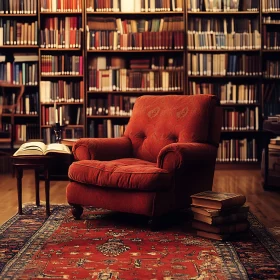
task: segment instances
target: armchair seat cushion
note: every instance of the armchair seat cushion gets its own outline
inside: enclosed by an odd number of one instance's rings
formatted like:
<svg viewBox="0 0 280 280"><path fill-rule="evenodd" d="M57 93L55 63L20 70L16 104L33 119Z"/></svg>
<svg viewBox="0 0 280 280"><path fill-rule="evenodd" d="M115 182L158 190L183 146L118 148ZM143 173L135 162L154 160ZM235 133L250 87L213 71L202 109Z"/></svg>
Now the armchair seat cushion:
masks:
<svg viewBox="0 0 280 280"><path fill-rule="evenodd" d="M72 163L69 169L68 175L71 180L84 184L95 186L99 186L103 188L116 188L129 190L146 191L166 191L172 187L172 175L166 170L157 167L155 163L135 158L124 158L110 161L87 160L83 160Z"/></svg>

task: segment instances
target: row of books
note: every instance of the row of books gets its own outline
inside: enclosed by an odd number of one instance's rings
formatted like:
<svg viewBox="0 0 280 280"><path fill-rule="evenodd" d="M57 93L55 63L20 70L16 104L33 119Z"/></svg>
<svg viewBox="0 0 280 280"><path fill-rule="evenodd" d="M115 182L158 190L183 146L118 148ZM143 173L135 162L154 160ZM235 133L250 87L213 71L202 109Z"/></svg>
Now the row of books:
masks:
<svg viewBox="0 0 280 280"><path fill-rule="evenodd" d="M1 63L0 61L0 80L6 81L14 84L31 85L38 85L38 63L36 62L16 62L10 63L12 62Z"/></svg>
<svg viewBox="0 0 280 280"><path fill-rule="evenodd" d="M41 13L42 12L82 12L83 1L81 0L40 0Z"/></svg>
<svg viewBox="0 0 280 280"><path fill-rule="evenodd" d="M259 9L259 0L227 0L192 0L188 2L188 11L197 12L201 11L214 12L220 12L241 11L258 11Z"/></svg>
<svg viewBox="0 0 280 280"><path fill-rule="evenodd" d="M273 17L275 16L263 16L263 23L268 24L278 24L280 23L280 19L276 18Z"/></svg>
<svg viewBox="0 0 280 280"><path fill-rule="evenodd" d="M184 31L184 21L182 16L168 16L170 17L165 17L148 19L144 18L136 19L116 18L112 17L108 18L100 17L88 17L87 26L89 30L96 31L106 31L117 30L121 34L135 33L150 32L173 31Z"/></svg>
<svg viewBox="0 0 280 280"><path fill-rule="evenodd" d="M88 132L89 137L94 138L115 138L123 136L125 130L127 125L117 124L113 124L111 119L106 119L104 120L91 120L89 121Z"/></svg>
<svg viewBox="0 0 280 280"><path fill-rule="evenodd" d="M78 139L82 137L83 137L83 128L79 127L70 127L66 126L62 131L62 139L66 140L68 139L72 140L73 139Z"/></svg>
<svg viewBox="0 0 280 280"><path fill-rule="evenodd" d="M184 76L183 70L177 71L157 70L149 71L151 70L141 71L124 69L120 69L98 70L89 68L88 73L88 90L91 91L158 91L178 91L183 90Z"/></svg>
<svg viewBox="0 0 280 280"><path fill-rule="evenodd" d="M267 12L280 11L280 4L279 0L262 0L262 10L263 12Z"/></svg>
<svg viewBox="0 0 280 280"><path fill-rule="evenodd" d="M196 32L198 31L187 30L187 46L189 50L205 50L203 49L210 50L220 49L233 50L252 50L261 48L261 37L260 32L256 30L252 32L232 33L214 32L208 31Z"/></svg>
<svg viewBox="0 0 280 280"><path fill-rule="evenodd" d="M87 50L155 50L176 49L174 50L184 49L184 37L185 35L183 31L173 31L151 32L121 34L117 31L87 31Z"/></svg>
<svg viewBox="0 0 280 280"><path fill-rule="evenodd" d="M267 31L267 27L265 26L263 26L263 48L269 50L276 50L280 49L280 32L276 31Z"/></svg>
<svg viewBox="0 0 280 280"><path fill-rule="evenodd" d="M86 8L87 12L95 12L93 11L100 12L133 12L137 13L144 12L155 12L170 11L179 12L183 10L183 0L86 0Z"/></svg>
<svg viewBox="0 0 280 280"><path fill-rule="evenodd" d="M14 141L17 142L25 142L30 139L39 139L40 137L39 129L39 125L34 123L28 123L26 124L16 124L15 127L15 136Z"/></svg>
<svg viewBox="0 0 280 280"><path fill-rule="evenodd" d="M118 56L112 55L114 56L98 56L88 57L88 67L91 69L103 70L110 69L139 69L162 70L176 70L183 69L183 56L175 56L173 53L172 56L168 55L148 56L143 58L142 55L134 58L126 58Z"/></svg>
<svg viewBox="0 0 280 280"><path fill-rule="evenodd" d="M37 21L31 22L25 22L21 20L0 19L0 46L7 45L31 45L36 46L38 43L38 23Z"/></svg>
<svg viewBox="0 0 280 280"><path fill-rule="evenodd" d="M235 109L231 109L225 108L223 111L223 117L222 130L225 131L246 131L250 130L257 131L259 130L259 109L258 107L252 108L253 109L246 107L248 108L239 108L238 111Z"/></svg>
<svg viewBox="0 0 280 280"><path fill-rule="evenodd" d="M269 78L280 78L280 60L273 60L267 59L265 62L264 77Z"/></svg>
<svg viewBox="0 0 280 280"><path fill-rule="evenodd" d="M60 125L78 125L82 124L82 110L80 106L61 105L56 108L55 106L43 106L41 109L41 125L51 125L55 123L60 123Z"/></svg>
<svg viewBox="0 0 280 280"><path fill-rule="evenodd" d="M248 55L244 54L236 55L225 53L216 54L208 53L188 53L187 56L188 62L187 66L188 66L187 70L189 75L210 76L225 76L227 75L232 76L245 75L256 76L261 75L260 63L258 55Z"/></svg>
<svg viewBox="0 0 280 280"><path fill-rule="evenodd" d="M193 215L192 226L196 231L197 236L223 241L239 238L242 234L246 235L250 227L250 224L248 220L249 207L246 203L246 198L243 194L208 191L197 193L198 194L191 195L192 202L191 209Z"/></svg>
<svg viewBox="0 0 280 280"><path fill-rule="evenodd" d="M76 82L60 80L55 82L51 81L40 81L40 102L42 103L55 102L83 102L84 98L84 81Z"/></svg>
<svg viewBox="0 0 280 280"><path fill-rule="evenodd" d="M82 42L82 30L69 30L68 32L65 30L49 30L45 29L40 31L40 47L43 48L51 48L55 49L60 48L66 49L71 48L77 48L77 49L81 48Z"/></svg>
<svg viewBox="0 0 280 280"><path fill-rule="evenodd" d="M37 12L37 6L38 0L11 0L13 1L7 0L4 0L0 1L0 14L36 14Z"/></svg>
<svg viewBox="0 0 280 280"><path fill-rule="evenodd" d="M89 116L100 115L121 116L131 116L133 107L136 100L136 97L127 96L119 95L112 95L114 96L109 95L108 98L90 98L88 102L88 106L86 109L86 115Z"/></svg>
<svg viewBox="0 0 280 280"><path fill-rule="evenodd" d="M39 111L38 94L38 92L34 93L24 93L23 97L18 102L16 107L15 107L13 113L11 109L5 109L4 108L3 113L12 114L10 113L25 115L23 114L28 114L37 115ZM10 93L6 95L0 95L0 104L9 105L15 104L17 98L16 93Z"/></svg>
<svg viewBox="0 0 280 280"><path fill-rule="evenodd" d="M256 139L249 139L246 138L242 139L228 139L222 140L220 144L219 145L217 156L217 162L256 162L258 159L257 150Z"/></svg>
<svg viewBox="0 0 280 280"><path fill-rule="evenodd" d="M63 55L41 55L41 74L44 75L83 75L83 58L82 56L70 55L67 54Z"/></svg>
<svg viewBox="0 0 280 280"><path fill-rule="evenodd" d="M233 84L232 82L224 83L198 83L194 81L189 81L188 86L188 94L194 95L195 94L213 94L218 96L221 104L257 104L259 97L259 90L258 85L254 84Z"/></svg>
<svg viewBox="0 0 280 280"><path fill-rule="evenodd" d="M188 30L195 32L206 32L206 31L210 32L227 34L240 33L251 33L255 31L259 31L259 21L257 18L237 17L232 16L228 17L229 16L213 17L205 17L191 16L188 20Z"/></svg>

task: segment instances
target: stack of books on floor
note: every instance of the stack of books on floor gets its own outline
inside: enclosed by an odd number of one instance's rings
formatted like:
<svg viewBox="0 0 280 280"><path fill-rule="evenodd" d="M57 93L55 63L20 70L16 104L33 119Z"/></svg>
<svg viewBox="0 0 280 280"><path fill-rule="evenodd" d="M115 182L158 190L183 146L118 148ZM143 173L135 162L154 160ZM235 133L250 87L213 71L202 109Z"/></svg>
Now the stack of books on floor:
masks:
<svg viewBox="0 0 280 280"><path fill-rule="evenodd" d="M192 227L196 230L197 236L218 240L231 240L247 232L249 228L248 216L249 206L245 204L246 200L245 196L241 194L230 193L209 191L198 193L191 196L192 200L191 210L193 214Z"/></svg>

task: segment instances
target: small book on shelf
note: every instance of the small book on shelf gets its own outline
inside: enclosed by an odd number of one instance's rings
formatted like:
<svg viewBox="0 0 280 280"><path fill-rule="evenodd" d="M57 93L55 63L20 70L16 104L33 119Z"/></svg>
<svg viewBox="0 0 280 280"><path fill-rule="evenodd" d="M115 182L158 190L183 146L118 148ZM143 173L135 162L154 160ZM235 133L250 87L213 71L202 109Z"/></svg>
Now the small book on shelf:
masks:
<svg viewBox="0 0 280 280"><path fill-rule="evenodd" d="M192 201L192 205L197 206L209 208L213 209L222 210L243 205L246 201L246 197L245 196L241 194L231 193L219 192L209 191L206 191L191 195Z"/></svg>
<svg viewBox="0 0 280 280"><path fill-rule="evenodd" d="M56 153L67 154L71 154L69 147L63 144L57 143L45 144L42 142L28 142L23 144L22 144L18 150L12 155L15 156L33 156L44 155Z"/></svg>

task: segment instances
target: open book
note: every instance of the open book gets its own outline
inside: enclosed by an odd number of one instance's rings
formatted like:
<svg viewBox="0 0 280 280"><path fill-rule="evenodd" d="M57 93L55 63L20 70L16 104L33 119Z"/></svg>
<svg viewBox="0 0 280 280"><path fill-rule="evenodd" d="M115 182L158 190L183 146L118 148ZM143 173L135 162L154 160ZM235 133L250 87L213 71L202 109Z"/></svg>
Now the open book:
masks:
<svg viewBox="0 0 280 280"><path fill-rule="evenodd" d="M15 152L13 156L35 155L46 155L49 153L56 153L71 154L70 150L67 146L63 144L55 143L49 144L47 145L42 142L28 142L23 144L22 144L19 149Z"/></svg>

